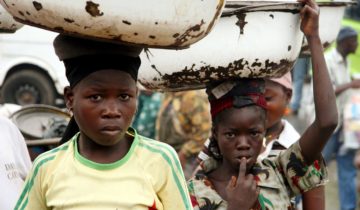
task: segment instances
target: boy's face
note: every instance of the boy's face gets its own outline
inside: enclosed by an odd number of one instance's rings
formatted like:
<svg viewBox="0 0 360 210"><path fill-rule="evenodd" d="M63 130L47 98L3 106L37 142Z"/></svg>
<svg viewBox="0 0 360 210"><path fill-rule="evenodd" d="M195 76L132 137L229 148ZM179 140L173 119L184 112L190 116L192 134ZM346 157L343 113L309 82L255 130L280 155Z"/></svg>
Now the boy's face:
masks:
<svg viewBox="0 0 360 210"><path fill-rule="evenodd" d="M282 119L283 116L288 104L290 101L292 93L291 91L286 89L277 83L274 82L269 80L266 80L265 85L265 98L267 102L267 113L266 128L270 128L273 126Z"/></svg>
<svg viewBox="0 0 360 210"><path fill-rule="evenodd" d="M241 108L233 108L223 111L221 118L214 128L214 136L218 143L223 159L223 163L231 167L235 170L239 170L240 161L244 156L247 161L247 169L250 169L256 162L261 149L263 140L265 133L265 113L261 108L253 106Z"/></svg>
<svg viewBox="0 0 360 210"><path fill-rule="evenodd" d="M137 91L136 82L132 79L130 75L124 72L115 70L101 70L91 74L78 83L72 90L70 94L66 94L67 105L73 112L76 121L82 133L96 143L103 146L109 146L114 145L124 138L126 132L131 123L137 107Z"/></svg>
<svg viewBox="0 0 360 210"><path fill-rule="evenodd" d="M347 52L350 53L355 53L357 49L358 45L358 43L357 36L355 36L347 38L342 41L342 45L345 47Z"/></svg>

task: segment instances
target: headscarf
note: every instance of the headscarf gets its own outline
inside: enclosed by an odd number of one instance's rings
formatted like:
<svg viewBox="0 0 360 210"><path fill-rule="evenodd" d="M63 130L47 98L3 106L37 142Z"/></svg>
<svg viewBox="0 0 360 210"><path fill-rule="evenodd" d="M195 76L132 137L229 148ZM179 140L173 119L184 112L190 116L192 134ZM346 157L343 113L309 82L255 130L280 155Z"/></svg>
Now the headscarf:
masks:
<svg viewBox="0 0 360 210"><path fill-rule="evenodd" d="M111 43L78 38L64 35L58 35L54 41L54 45L55 51L60 60L64 62L66 71L66 75L71 87L73 87L84 78L93 73L100 70L109 69L117 70L127 72L136 82L137 78L137 74L141 63L139 55L143 48L126 46L118 44Z"/></svg>
<svg viewBox="0 0 360 210"><path fill-rule="evenodd" d="M219 84L215 84L207 87L208 100L209 99L211 110L211 114L213 118L219 113L224 110L234 107L235 108L240 108L253 105L256 105L266 109L266 101L264 96L265 86L265 81L262 79L240 79L236 80L226 81Z"/></svg>

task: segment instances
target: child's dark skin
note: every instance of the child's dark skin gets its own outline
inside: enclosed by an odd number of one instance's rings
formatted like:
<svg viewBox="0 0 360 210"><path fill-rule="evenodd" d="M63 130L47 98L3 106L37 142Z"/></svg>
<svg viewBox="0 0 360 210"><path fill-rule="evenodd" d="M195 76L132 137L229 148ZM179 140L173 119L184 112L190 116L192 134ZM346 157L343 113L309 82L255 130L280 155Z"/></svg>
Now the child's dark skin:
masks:
<svg viewBox="0 0 360 210"><path fill-rule="evenodd" d="M242 209L247 210L253 206L258 196L258 190L253 176L249 174L249 170L254 164L261 150L262 142L262 138L265 134L265 111L256 106L251 106L238 109L232 108L224 111L217 116L221 119L213 126L213 137L218 143L220 150L224 156L220 166L215 170L209 174L209 178L219 195L228 202L228 210L238 210ZM313 0L300 0L300 2L305 4L300 14L302 20L301 25L301 29L305 35L309 43L312 56L314 87L313 85L315 108L316 116L315 120L300 138L300 145L304 159L309 165L318 159L324 146L336 127L338 118L334 92L332 86L328 73L323 53L322 45L319 36L318 24L319 14L319 9Z"/></svg>
<svg viewBox="0 0 360 210"><path fill-rule="evenodd" d="M131 123L136 111L137 101L137 89L135 80L126 72L116 70L106 69L105 70L97 71L89 75L72 88L66 86L65 93L66 105L73 113L80 130L80 135L78 143L79 147L79 153L86 158L97 163L110 163L115 162L125 156L131 145L133 138L126 133Z"/></svg>
<svg viewBox="0 0 360 210"><path fill-rule="evenodd" d="M287 106L289 103L292 95L292 91L284 87L277 83L270 80L266 80L265 85L265 91L264 95L267 102L267 120L266 125L267 129L266 133L267 139L266 145L275 138L277 138L282 131L284 126L282 122L282 119ZM271 136L273 138L268 138Z"/></svg>

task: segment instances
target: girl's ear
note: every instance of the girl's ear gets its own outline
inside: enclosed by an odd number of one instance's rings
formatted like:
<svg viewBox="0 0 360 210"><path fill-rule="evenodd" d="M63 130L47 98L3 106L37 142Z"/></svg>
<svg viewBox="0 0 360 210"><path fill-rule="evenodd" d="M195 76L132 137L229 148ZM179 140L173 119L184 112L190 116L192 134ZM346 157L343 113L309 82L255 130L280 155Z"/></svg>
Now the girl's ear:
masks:
<svg viewBox="0 0 360 210"><path fill-rule="evenodd" d="M288 101L286 101L288 105L290 103L292 96L292 90L288 89L286 89L285 92L287 98L285 99Z"/></svg>
<svg viewBox="0 0 360 210"><path fill-rule="evenodd" d="M217 137L216 139L217 135L217 132L216 125L213 125L211 129L211 138L215 140L217 143Z"/></svg>
<svg viewBox="0 0 360 210"><path fill-rule="evenodd" d="M140 93L138 86L136 86L136 95L137 97L141 94Z"/></svg>
<svg viewBox="0 0 360 210"><path fill-rule="evenodd" d="M72 87L66 86L64 89L64 98L66 106L69 111L72 111L73 109L74 91L73 93L73 90L70 88Z"/></svg>

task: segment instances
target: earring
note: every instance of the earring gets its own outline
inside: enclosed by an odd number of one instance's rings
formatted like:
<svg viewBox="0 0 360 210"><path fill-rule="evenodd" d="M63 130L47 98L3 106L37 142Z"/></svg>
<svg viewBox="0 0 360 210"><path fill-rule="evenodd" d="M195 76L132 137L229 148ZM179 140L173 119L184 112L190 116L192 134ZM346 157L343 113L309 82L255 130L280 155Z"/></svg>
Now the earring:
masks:
<svg viewBox="0 0 360 210"><path fill-rule="evenodd" d="M266 142L266 138L264 136L263 141L263 146L265 149L267 145Z"/></svg>
<svg viewBox="0 0 360 210"><path fill-rule="evenodd" d="M209 143L208 149L210 153L215 159L220 160L222 159L222 155L219 148L217 143L216 140L215 140L212 138L210 138L210 145Z"/></svg>

